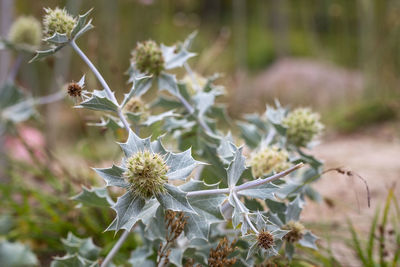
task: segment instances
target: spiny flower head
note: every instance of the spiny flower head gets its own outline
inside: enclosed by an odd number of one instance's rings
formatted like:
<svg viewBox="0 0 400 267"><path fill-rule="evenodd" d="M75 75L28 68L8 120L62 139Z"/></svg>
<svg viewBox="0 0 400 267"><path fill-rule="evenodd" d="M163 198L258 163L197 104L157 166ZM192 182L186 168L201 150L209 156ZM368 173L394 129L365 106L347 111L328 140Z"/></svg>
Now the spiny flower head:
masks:
<svg viewBox="0 0 400 267"><path fill-rule="evenodd" d="M258 246L266 250L271 249L274 245L275 244L274 240L274 236L268 231L263 230L259 232L257 238L257 242Z"/></svg>
<svg viewBox="0 0 400 267"><path fill-rule="evenodd" d="M318 113L314 113L308 108L298 108L288 114L288 115L283 121L283 125L287 127L287 137L289 142L297 146L306 146L315 137L321 133L324 127L320 121L320 117Z"/></svg>
<svg viewBox="0 0 400 267"><path fill-rule="evenodd" d="M8 37L9 41L15 44L24 45L28 45L34 47L34 48L39 46L41 42L42 36L41 24L37 19L31 16L20 16L12 25L9 32Z"/></svg>
<svg viewBox="0 0 400 267"><path fill-rule="evenodd" d="M289 222L281 228L284 230L289 230L289 231L284 237L285 240L291 243L294 243L298 241L303 237L305 228L302 224L296 221L289 221Z"/></svg>
<svg viewBox="0 0 400 267"><path fill-rule="evenodd" d="M289 156L287 150L281 150L276 146L271 146L273 147L268 147L261 150L254 154L250 160L250 164L252 168L252 172L254 177L260 177L273 171L280 172L285 170L290 167L288 160Z"/></svg>
<svg viewBox="0 0 400 267"><path fill-rule="evenodd" d="M200 90L204 88L204 87L207 83L207 79L202 76L202 75L195 73L194 72L192 76L187 74L184 77L182 80L183 83L186 84L188 92L192 95L193 95L197 92L197 88L201 89Z"/></svg>
<svg viewBox="0 0 400 267"><path fill-rule="evenodd" d="M149 40L144 42L138 43L132 55L132 61L134 61L138 70L143 73L154 74L152 75L158 76L164 68L164 59L160 48L157 43L151 40Z"/></svg>
<svg viewBox="0 0 400 267"><path fill-rule="evenodd" d="M46 37L50 37L56 33L62 34L66 34L68 38L71 37L71 33L75 26L78 21L64 9L60 9L59 7L54 8L56 9L45 8L46 15L44 16L43 21L44 29L44 33Z"/></svg>
<svg viewBox="0 0 400 267"><path fill-rule="evenodd" d="M82 88L78 83L72 82L68 84L67 89L68 94L72 97L81 97L82 92Z"/></svg>
<svg viewBox="0 0 400 267"><path fill-rule="evenodd" d="M126 104L124 107L124 111L127 112L138 113L142 113L146 111L147 109L145 105L145 104L140 97L132 97Z"/></svg>
<svg viewBox="0 0 400 267"><path fill-rule="evenodd" d="M160 154L150 152L145 150L136 153L130 157L126 161L126 170L124 173L124 178L129 184L132 193L137 196L148 199L155 195L165 192L163 185L167 183L168 179L166 175L168 171L168 167L165 162L163 158Z"/></svg>

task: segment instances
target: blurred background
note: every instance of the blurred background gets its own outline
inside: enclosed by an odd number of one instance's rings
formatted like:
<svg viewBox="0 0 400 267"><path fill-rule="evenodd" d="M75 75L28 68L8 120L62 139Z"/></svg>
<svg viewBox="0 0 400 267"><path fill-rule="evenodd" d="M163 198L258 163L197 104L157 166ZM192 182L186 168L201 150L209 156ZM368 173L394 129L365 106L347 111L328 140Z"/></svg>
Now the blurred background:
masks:
<svg viewBox="0 0 400 267"><path fill-rule="evenodd" d="M129 66L130 55L137 42L150 39L170 45L185 38L194 31L198 32L192 50L199 54L189 62L195 71L205 76L218 72L224 76L216 82L225 86L228 94L225 99L230 115L239 119L244 113L263 112L266 105L277 99L284 105L296 106L311 106L321 113L327 129L321 145L316 148L316 155L325 160L327 168L345 166L357 171L368 181L372 193L373 209L368 209L357 201L365 196L351 181L333 175L319 181L316 186L330 204L308 207L304 218L321 227L321 235L328 229L338 229L346 217L358 219L360 230L367 229L375 207L381 203L389 188L400 176L400 126L398 122L400 107L400 1L396 0L222 0L122 0L70 1L40 0L0 0L0 22L1 36L7 36L11 24L18 15L31 15L40 19L44 13L43 7L65 6L73 14L81 14L93 7L92 15L95 28L77 42L102 73L119 98L130 89L125 72ZM110 157L110 144L99 144L100 131L84 124L91 119L86 113L71 109L72 101L53 103L42 108L39 123L26 125L33 128L40 127L44 136L39 138L61 163L59 169L64 167L77 184L89 184L94 175L86 166L109 165L104 159L113 160L119 149L113 145ZM97 81L80 59L69 48L62 50L58 56L28 65L29 57L24 58L17 79L18 83L36 96L45 95L59 90L69 81L77 81L86 73L88 89L98 89ZM4 82L17 56L9 51L0 51L0 84ZM15 238L32 240L32 226L23 224L14 234ZM52 231L52 246L57 247L58 238L73 228L71 224ZM103 225L84 221L83 225L93 225L81 233L88 234L99 232ZM35 245L36 250L46 250L47 241ZM339 244L336 252L352 258ZM35 136L27 127L26 137ZM38 237L42 230L34 228ZM53 204L58 206L56 198ZM28 213L22 209L21 214Z"/></svg>

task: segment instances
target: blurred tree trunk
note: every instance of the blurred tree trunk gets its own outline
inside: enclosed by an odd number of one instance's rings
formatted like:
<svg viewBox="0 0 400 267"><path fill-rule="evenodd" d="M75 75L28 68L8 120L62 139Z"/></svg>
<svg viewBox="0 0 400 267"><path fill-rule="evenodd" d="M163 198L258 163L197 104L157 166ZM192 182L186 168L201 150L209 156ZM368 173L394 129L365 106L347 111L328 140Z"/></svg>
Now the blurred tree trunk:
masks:
<svg viewBox="0 0 400 267"><path fill-rule="evenodd" d="M272 19L272 29L274 36L275 46L275 50L278 58L284 57L288 55L288 43L289 45L288 34L289 30L288 25L288 12L289 8L287 4L287 0L271 0L271 12L270 12Z"/></svg>
<svg viewBox="0 0 400 267"><path fill-rule="evenodd" d="M14 9L14 5L13 0L0 0L0 36L6 36L11 25L13 17ZM0 51L0 91L2 86L6 82L9 70L10 58L11 56L9 51L5 50ZM4 139L5 137L3 133L3 129L0 129L0 181L4 181L6 177L4 172L6 164L7 164L5 155L6 151L4 149Z"/></svg>
<svg viewBox="0 0 400 267"><path fill-rule="evenodd" d="M376 74L377 72L377 50L375 40L376 42L376 35L374 9L374 1L368 0L357 0L357 2L359 13L359 20L358 18L359 26L359 46L360 48L358 58L359 56L359 63L364 75L365 89L366 95L372 94L378 87Z"/></svg>

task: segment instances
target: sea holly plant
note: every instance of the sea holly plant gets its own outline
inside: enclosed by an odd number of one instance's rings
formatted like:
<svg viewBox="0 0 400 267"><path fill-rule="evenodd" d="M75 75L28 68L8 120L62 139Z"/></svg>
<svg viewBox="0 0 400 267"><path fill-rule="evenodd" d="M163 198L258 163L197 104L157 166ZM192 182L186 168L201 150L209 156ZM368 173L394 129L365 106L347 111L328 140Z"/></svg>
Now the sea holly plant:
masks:
<svg viewBox="0 0 400 267"><path fill-rule="evenodd" d="M307 109L291 112L276 102L276 108L268 107L264 115L251 114L245 117L244 121L236 122L227 117L224 106L216 103L218 96L224 94L224 90L215 84L218 75L205 78L191 70L188 60L196 55L189 51L195 34L191 34L185 41L172 46L160 45L150 40L137 44L133 50L128 73L132 86L120 102L101 74L77 44L76 40L93 27L89 18L90 11L77 17L70 15L64 8L46 9L43 21L46 36L44 40L50 46L50 50L38 51L33 60L43 59L70 45L92 71L102 86L101 90L93 90L85 86L84 77L68 85L68 93L77 103L76 107L94 110L100 113L100 121L89 124L114 129L122 128L126 130L128 140L119 143L122 153L121 160L109 168L95 168L96 173L107 183L105 188L86 188L72 199L82 205L111 208L115 211L115 218L105 229L109 231L123 232L111 250L104 250L105 258L100 258L96 247L89 241L79 239L71 235L64 241L68 255L54 259L53 266L112 266L120 264L114 257L129 235L135 235L141 240L130 256L129 263L153 266L192 266L196 264L215 266L250 266L267 263L269 258L281 253L291 259L294 252L293 242L315 248L315 237L298 221L301 210L308 197L318 199L309 184L322 174L322 163L311 155L304 153L302 147L309 147L322 130L319 117ZM158 89L155 99L146 104L142 98L152 87ZM108 187L118 187L121 194L115 199L109 195ZM186 73L181 79L168 71L182 67ZM240 129L242 139L230 133ZM143 138L143 132L152 132L154 136ZM153 115L154 106L164 111ZM217 127L222 120L225 127ZM92 252L88 258L87 249Z"/></svg>

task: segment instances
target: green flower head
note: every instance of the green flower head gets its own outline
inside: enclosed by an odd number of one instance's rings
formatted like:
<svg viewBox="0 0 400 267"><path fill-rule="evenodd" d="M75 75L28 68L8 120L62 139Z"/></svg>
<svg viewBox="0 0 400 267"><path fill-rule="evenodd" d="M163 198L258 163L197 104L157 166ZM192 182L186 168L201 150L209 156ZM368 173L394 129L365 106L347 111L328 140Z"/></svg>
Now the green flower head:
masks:
<svg viewBox="0 0 400 267"><path fill-rule="evenodd" d="M126 170L124 174L125 181L129 184L132 194L148 199L149 198L165 191L164 184L167 183L168 179L166 175L168 171L168 167L165 162L163 158L160 154L147 151L141 151L136 153L127 159L126 164Z"/></svg>
<svg viewBox="0 0 400 267"><path fill-rule="evenodd" d="M44 16L43 21L44 29L44 33L46 37L52 37L55 33L64 34L69 38L71 37L71 33L75 26L77 22L77 20L64 9L60 9L59 7L54 8L56 9L45 8L46 15Z"/></svg>
<svg viewBox="0 0 400 267"><path fill-rule="evenodd" d="M298 241L303 238L305 228L301 223L294 221L289 221L287 224L282 227L283 230L287 230L289 231L284 237L285 240L291 243L294 243Z"/></svg>
<svg viewBox="0 0 400 267"><path fill-rule="evenodd" d="M305 147L309 143L317 136L321 133L324 128L323 124L320 121L320 117L318 113L314 113L308 108L298 108L288 114L288 116L283 120L283 124L287 129L287 136L288 142L300 147Z"/></svg>
<svg viewBox="0 0 400 267"><path fill-rule="evenodd" d="M139 71L143 73L152 74L158 76L164 68L164 60L161 49L156 42L151 40L139 43L138 43L132 55L132 61L136 63L136 66Z"/></svg>
<svg viewBox="0 0 400 267"><path fill-rule="evenodd" d="M42 36L42 32L40 22L32 16L21 16L13 23L10 29L8 36L9 41L15 44L22 45L27 45L35 48L39 46L41 42Z"/></svg>
<svg viewBox="0 0 400 267"><path fill-rule="evenodd" d="M147 109L145 104L140 97L132 97L126 104L124 107L124 111L126 112L137 113L143 113L148 110Z"/></svg>
<svg viewBox="0 0 400 267"><path fill-rule="evenodd" d="M272 171L279 172L286 170L290 167L288 160L288 152L285 150L280 150L277 146L268 147L263 149L259 151L253 155L250 161L250 165L252 169L253 177L260 177L267 174L271 173Z"/></svg>

